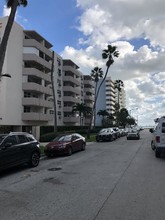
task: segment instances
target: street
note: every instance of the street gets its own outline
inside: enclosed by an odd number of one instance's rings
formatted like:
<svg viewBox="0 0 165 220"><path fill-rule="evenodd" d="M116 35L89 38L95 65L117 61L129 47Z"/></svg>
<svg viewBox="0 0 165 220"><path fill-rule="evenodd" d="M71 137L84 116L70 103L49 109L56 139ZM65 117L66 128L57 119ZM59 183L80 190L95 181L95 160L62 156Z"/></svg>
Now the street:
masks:
<svg viewBox="0 0 165 220"><path fill-rule="evenodd" d="M0 174L0 220L165 220L165 210L164 206L165 202L165 158L157 159L150 147L151 133L147 130L142 130L140 140L126 140L126 136L111 142L98 142L87 143L86 151L76 153L69 157L60 157L48 159L42 159L38 167L32 169L25 166L23 167L15 168L10 171L4 172Z"/></svg>

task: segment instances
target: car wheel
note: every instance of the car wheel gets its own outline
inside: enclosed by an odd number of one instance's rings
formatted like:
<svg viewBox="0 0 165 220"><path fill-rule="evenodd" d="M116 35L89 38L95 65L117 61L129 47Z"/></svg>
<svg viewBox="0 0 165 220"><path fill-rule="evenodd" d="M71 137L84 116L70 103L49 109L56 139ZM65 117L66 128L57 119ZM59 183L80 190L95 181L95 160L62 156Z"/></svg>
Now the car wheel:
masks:
<svg viewBox="0 0 165 220"><path fill-rule="evenodd" d="M82 145L82 149L80 150L84 151L86 147L84 142Z"/></svg>
<svg viewBox="0 0 165 220"><path fill-rule="evenodd" d="M38 166L38 165L40 161L40 156L39 152L36 151L31 154L30 162L29 163L31 167L35 167Z"/></svg>
<svg viewBox="0 0 165 220"><path fill-rule="evenodd" d="M128 140L129 140L128 136L127 139Z"/></svg>
<svg viewBox="0 0 165 220"><path fill-rule="evenodd" d="M67 153L68 156L71 156L72 154L72 149L73 148L69 147Z"/></svg>
<svg viewBox="0 0 165 220"><path fill-rule="evenodd" d="M160 158L161 154L159 151L155 150L155 156L156 158Z"/></svg>
<svg viewBox="0 0 165 220"><path fill-rule="evenodd" d="M154 142L152 140L151 142L151 149L154 150L155 150Z"/></svg>

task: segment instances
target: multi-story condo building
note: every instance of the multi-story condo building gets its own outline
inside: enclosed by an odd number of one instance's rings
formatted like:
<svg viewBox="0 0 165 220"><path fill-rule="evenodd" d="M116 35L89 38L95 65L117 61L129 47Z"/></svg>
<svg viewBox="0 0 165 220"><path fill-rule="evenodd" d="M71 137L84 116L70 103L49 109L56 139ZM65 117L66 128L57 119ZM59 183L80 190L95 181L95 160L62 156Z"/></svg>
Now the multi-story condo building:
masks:
<svg viewBox="0 0 165 220"><path fill-rule="evenodd" d="M53 52L51 43L34 30L24 30L22 26L14 22L8 42L2 74L10 74L12 78L0 77L0 126L9 126L11 131L25 131L32 132L36 138L39 138L40 126L49 125L53 125L54 115L53 97L51 76ZM78 112L73 113L72 111L74 106L78 103L84 103L89 107L93 108L94 99L95 85L91 77L80 72L79 68L72 60L68 59L63 60L61 56L54 52L54 62L53 83L55 90L56 111L57 125L88 125L90 121L88 117L83 117L80 119ZM115 94L113 81L108 77L101 88L96 107L96 112L101 109L106 110L110 113L114 113ZM8 17L0 18L0 39L2 38ZM124 98L121 98L122 107L124 105ZM99 121L96 125L100 123Z"/></svg>
<svg viewBox="0 0 165 220"><path fill-rule="evenodd" d="M52 122L53 116L50 111L53 107L53 103L51 99L52 95L51 79L50 75L51 71L52 57L52 44L50 43L35 31L28 31L24 30L20 25L14 22L9 39L4 63L3 68L3 74L7 73L11 75L11 79L2 77L0 83L0 125L11 126L11 130L16 131L28 131L33 133L37 138L39 135L39 125L46 125ZM0 18L1 25L0 34L1 39L7 22L8 17ZM58 81L54 80L55 86L56 88ZM62 72L62 67L56 71ZM57 104L60 104L60 100L57 98ZM55 56L56 62L60 62L57 60L58 56ZM62 122L64 120L59 118ZM58 77L61 78L60 74Z"/></svg>
<svg viewBox="0 0 165 220"><path fill-rule="evenodd" d="M84 91L84 102L86 105L87 106L91 108L92 109L93 107L95 91L94 87L95 89L95 86L94 81L93 81L91 76L89 75L83 75L83 79ZM90 116L87 115L84 119L84 125L88 125L90 122Z"/></svg>
<svg viewBox="0 0 165 220"><path fill-rule="evenodd" d="M106 110L109 114L113 114L115 111L115 103L118 103L118 91L115 87L114 83L115 81L110 78L112 77L107 77L105 81L103 83L100 90L96 105L96 121L96 125L101 125L102 123L102 119L101 117L97 115L97 112L100 110ZM120 109L125 107L125 92L123 87L122 89L119 93L119 101ZM100 79L100 81L99 84L101 81Z"/></svg>
<svg viewBox="0 0 165 220"><path fill-rule="evenodd" d="M121 110L121 108L125 108L126 105L125 92L124 88L122 87L120 91L116 88L115 89L115 102L119 104L120 108Z"/></svg>
<svg viewBox="0 0 165 220"><path fill-rule="evenodd" d="M72 61L68 59L64 59L66 60L63 60L63 94L64 116L64 120L63 118L64 125L79 125L80 123L80 119L78 114L72 112L73 108L77 103L81 103L82 98L81 95L81 74L79 70L79 67Z"/></svg>

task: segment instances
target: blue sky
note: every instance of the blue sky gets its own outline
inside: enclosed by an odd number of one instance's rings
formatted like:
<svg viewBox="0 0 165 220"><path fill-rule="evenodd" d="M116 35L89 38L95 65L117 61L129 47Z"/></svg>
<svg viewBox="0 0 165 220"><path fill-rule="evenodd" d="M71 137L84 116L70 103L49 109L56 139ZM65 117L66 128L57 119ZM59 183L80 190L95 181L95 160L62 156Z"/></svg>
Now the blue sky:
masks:
<svg viewBox="0 0 165 220"><path fill-rule="evenodd" d="M165 0L141 0L137 1L129 0L50 0L45 1L41 0L39 5L37 0L29 0L26 8L20 7L17 12L16 21L26 29L31 30L35 30L53 44L53 49L63 57L71 59L79 66L81 71L85 74L89 74L95 66L99 66L105 70L105 64L101 57L102 50L106 48L108 44L116 45L120 53L120 56L109 70L109 75L114 80L119 79L124 81L126 93L126 106L128 110L138 108L138 111L132 111L133 114L138 114L139 124L146 125L154 124L154 119L165 114L164 108L165 104L165 88L164 84L165 76L165 16L164 12L165 4ZM0 1L1 17L9 12L4 9L5 1Z"/></svg>

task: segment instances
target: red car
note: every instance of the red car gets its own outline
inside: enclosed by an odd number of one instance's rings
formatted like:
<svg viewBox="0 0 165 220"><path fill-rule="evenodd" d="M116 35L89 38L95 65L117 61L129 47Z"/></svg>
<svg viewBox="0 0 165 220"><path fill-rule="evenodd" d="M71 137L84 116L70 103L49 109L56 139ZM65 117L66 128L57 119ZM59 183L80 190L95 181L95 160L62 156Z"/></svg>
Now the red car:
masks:
<svg viewBox="0 0 165 220"><path fill-rule="evenodd" d="M70 156L73 152L80 151L81 151L85 150L86 144L86 142L85 137L77 133L72 133L74 134L67 134L57 136L53 141L49 143L45 146L45 150L44 151L45 155L49 157L57 155L66 155Z"/></svg>

